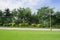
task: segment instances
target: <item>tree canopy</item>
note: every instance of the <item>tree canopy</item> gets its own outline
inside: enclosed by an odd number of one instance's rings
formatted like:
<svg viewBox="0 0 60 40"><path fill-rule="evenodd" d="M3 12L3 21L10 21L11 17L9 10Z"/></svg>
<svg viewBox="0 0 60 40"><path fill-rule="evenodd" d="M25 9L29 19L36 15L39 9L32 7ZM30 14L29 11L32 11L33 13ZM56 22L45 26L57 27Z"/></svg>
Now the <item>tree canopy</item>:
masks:
<svg viewBox="0 0 60 40"><path fill-rule="evenodd" d="M56 25L60 25L60 11L55 12L53 8L47 7L42 7L37 10L37 15L34 11L33 15L32 12L30 8L20 8L11 10L8 8L4 10L5 11L0 10L0 26L12 26L9 24L14 23L13 27L14 26L17 26L18 28L18 26L23 24L26 25L25 23L26 23L31 26L33 24L41 24L43 28L44 27L48 26L49 28L50 23L52 26ZM50 18L51 18L51 19L50 20ZM51 20L51 23L50 22Z"/></svg>

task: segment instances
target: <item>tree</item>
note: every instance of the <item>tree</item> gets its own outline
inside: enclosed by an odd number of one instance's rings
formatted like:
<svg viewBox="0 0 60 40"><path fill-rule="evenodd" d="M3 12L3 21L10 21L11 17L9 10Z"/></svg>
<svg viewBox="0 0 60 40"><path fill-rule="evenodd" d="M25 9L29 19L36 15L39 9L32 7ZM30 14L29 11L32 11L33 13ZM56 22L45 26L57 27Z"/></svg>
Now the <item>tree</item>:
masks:
<svg viewBox="0 0 60 40"><path fill-rule="evenodd" d="M3 25L8 26L8 25L12 20L11 21L12 15L10 12L9 8L8 8L6 9L5 10L3 14Z"/></svg>
<svg viewBox="0 0 60 40"><path fill-rule="evenodd" d="M53 13L54 12L52 8L47 7L43 7L39 9L38 8L37 14L39 19L39 23L40 21L43 25L46 24L46 21L49 26L49 23L51 28L51 22L52 24L51 20L51 16Z"/></svg>
<svg viewBox="0 0 60 40"><path fill-rule="evenodd" d="M22 8L18 9L18 17L19 21L23 22L21 23L29 22L31 14L31 10L28 8Z"/></svg>
<svg viewBox="0 0 60 40"><path fill-rule="evenodd" d="M60 12L56 12L55 14L56 16L56 18L55 21L56 19L55 24L60 24Z"/></svg>
<svg viewBox="0 0 60 40"><path fill-rule="evenodd" d="M38 17L35 13L31 15L30 19L30 23L33 24L38 24L39 22Z"/></svg>
<svg viewBox="0 0 60 40"><path fill-rule="evenodd" d="M12 15L12 22L16 22L18 19L18 14L17 9L14 9L11 11Z"/></svg>
<svg viewBox="0 0 60 40"><path fill-rule="evenodd" d="M0 12L0 25L2 25L2 21L3 23L2 18L3 14L1 9Z"/></svg>
<svg viewBox="0 0 60 40"><path fill-rule="evenodd" d="M29 21L31 17L31 9L29 8L25 8L24 12L23 13L25 21L26 22L30 23L30 21Z"/></svg>

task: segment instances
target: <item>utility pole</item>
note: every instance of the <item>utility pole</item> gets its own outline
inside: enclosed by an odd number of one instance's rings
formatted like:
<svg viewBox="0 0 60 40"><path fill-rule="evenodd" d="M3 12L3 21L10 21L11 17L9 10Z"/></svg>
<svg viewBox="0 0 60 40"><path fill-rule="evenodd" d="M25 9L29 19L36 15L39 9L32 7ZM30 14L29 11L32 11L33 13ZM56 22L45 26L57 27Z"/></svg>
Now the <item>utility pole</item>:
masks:
<svg viewBox="0 0 60 40"><path fill-rule="evenodd" d="M51 10L49 10L50 18L50 31L52 31L51 20Z"/></svg>

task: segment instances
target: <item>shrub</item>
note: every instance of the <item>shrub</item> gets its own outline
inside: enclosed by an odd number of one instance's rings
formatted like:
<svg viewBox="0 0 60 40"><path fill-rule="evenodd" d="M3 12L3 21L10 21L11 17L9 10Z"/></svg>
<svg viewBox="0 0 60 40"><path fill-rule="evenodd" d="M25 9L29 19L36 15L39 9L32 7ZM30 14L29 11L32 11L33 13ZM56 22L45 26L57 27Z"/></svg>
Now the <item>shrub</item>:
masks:
<svg viewBox="0 0 60 40"><path fill-rule="evenodd" d="M10 23L8 24L13 27L15 24L14 22Z"/></svg>
<svg viewBox="0 0 60 40"><path fill-rule="evenodd" d="M40 24L36 24L36 25L39 29L42 25Z"/></svg>
<svg viewBox="0 0 60 40"><path fill-rule="evenodd" d="M32 27L36 27L36 24L31 24Z"/></svg>
<svg viewBox="0 0 60 40"><path fill-rule="evenodd" d="M25 26L29 26L29 24L27 23L25 23Z"/></svg>
<svg viewBox="0 0 60 40"><path fill-rule="evenodd" d="M27 23L21 23L20 22L19 27L23 27L28 26L30 25Z"/></svg>
<svg viewBox="0 0 60 40"><path fill-rule="evenodd" d="M3 23L0 23L0 27L1 25Z"/></svg>
<svg viewBox="0 0 60 40"><path fill-rule="evenodd" d="M60 28L60 25L56 25L58 24L54 25L53 24L52 28Z"/></svg>
<svg viewBox="0 0 60 40"><path fill-rule="evenodd" d="M19 26L21 27L22 25L20 22Z"/></svg>

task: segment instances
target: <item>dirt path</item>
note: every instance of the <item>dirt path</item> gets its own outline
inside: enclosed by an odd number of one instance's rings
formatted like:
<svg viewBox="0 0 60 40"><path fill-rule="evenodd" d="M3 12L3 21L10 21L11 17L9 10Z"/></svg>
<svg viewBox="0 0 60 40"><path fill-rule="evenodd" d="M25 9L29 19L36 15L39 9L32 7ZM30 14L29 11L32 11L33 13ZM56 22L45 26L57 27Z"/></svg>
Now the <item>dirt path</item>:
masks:
<svg viewBox="0 0 60 40"><path fill-rule="evenodd" d="M0 27L0 30L39 30L46 31L50 31L50 29L44 28L10 28L4 27ZM52 31L60 31L60 29L52 29Z"/></svg>

